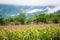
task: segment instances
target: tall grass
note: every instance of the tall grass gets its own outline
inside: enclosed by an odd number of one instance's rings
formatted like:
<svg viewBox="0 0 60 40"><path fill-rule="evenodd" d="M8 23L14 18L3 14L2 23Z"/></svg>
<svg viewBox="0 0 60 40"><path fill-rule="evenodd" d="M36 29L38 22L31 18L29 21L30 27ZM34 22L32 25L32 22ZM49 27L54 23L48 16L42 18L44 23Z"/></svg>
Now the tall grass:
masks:
<svg viewBox="0 0 60 40"><path fill-rule="evenodd" d="M29 28L22 30L24 29L19 29L11 30L3 29L5 30L0 30L0 40L60 40L60 28L48 27L44 28L38 27L39 28L35 28L31 27L33 28Z"/></svg>

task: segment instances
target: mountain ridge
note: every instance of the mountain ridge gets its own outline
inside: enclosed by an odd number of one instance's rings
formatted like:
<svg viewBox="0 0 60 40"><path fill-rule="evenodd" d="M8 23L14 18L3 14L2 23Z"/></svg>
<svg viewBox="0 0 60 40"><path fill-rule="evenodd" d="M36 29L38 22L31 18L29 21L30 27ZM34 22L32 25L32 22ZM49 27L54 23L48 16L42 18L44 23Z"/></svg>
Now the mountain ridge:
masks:
<svg viewBox="0 0 60 40"><path fill-rule="evenodd" d="M19 15L20 12L23 11L27 13L28 16L28 14L31 15L34 13L38 13L42 11L43 12L47 13L48 11L49 10L55 8L55 6L22 6L10 5L0 4L0 14L4 14L2 15L6 17L10 16L14 16Z"/></svg>

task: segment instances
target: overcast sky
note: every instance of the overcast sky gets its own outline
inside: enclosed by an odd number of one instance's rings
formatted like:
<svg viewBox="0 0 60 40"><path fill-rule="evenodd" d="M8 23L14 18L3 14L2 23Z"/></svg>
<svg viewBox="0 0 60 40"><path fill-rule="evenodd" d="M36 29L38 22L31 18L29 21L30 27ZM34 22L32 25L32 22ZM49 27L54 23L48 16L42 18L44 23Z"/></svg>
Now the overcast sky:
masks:
<svg viewBox="0 0 60 40"><path fill-rule="evenodd" d="M60 0L0 0L0 4L8 4L19 5L23 5L36 6L40 6L53 5L60 5Z"/></svg>

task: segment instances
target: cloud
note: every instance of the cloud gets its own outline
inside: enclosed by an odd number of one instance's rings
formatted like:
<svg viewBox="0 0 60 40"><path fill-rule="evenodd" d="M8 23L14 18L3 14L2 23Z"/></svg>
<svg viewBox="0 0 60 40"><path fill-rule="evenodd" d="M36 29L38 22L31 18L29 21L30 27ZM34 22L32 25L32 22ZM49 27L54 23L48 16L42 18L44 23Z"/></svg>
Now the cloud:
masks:
<svg viewBox="0 0 60 40"><path fill-rule="evenodd" d="M25 13L34 13L39 11L43 11L43 9L32 9L34 10L30 10Z"/></svg>
<svg viewBox="0 0 60 40"><path fill-rule="evenodd" d="M58 6L57 6L53 8L47 7L44 9L35 9L29 10L25 13L34 13L40 11L40 12L43 11L43 13L46 9L47 10L46 13L52 13L56 12L60 10L60 5Z"/></svg>
<svg viewBox="0 0 60 40"><path fill-rule="evenodd" d="M14 17L16 15L11 14L13 15L9 15L12 16Z"/></svg>
<svg viewBox="0 0 60 40"><path fill-rule="evenodd" d="M7 4L20 5L24 5L35 6L39 6L52 5L60 5L60 0L0 0L0 4Z"/></svg>
<svg viewBox="0 0 60 40"><path fill-rule="evenodd" d="M58 6L54 7L56 8L50 9L52 8L47 8L48 10L47 14L48 13L53 13L58 11L59 9L60 11L60 5Z"/></svg>

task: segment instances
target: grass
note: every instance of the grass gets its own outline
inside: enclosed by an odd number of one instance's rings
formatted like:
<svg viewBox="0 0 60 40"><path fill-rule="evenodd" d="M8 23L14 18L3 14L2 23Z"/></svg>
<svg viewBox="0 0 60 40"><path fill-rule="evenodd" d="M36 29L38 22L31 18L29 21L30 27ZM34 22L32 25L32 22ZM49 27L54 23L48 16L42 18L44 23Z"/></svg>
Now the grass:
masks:
<svg viewBox="0 0 60 40"><path fill-rule="evenodd" d="M45 23L41 24L34 24L22 25L6 25L0 26L0 30L5 28L8 29L12 30L15 29L24 29L32 27L37 28L39 26L40 27L44 27L42 28L47 27L51 27L49 26L56 27L60 27L60 23L58 24L52 24L54 23L48 24L43 24Z"/></svg>
<svg viewBox="0 0 60 40"><path fill-rule="evenodd" d="M38 26L40 27L37 26L37 28L35 27L32 26L34 25L30 26L28 27L30 28L22 29L18 29L10 30L6 28L3 29L5 30L0 30L0 40L60 40L60 27L51 27L53 26L47 27L42 27ZM25 24L25 26L26 26L26 25Z"/></svg>

